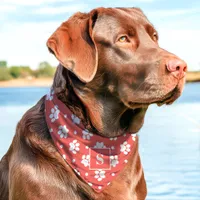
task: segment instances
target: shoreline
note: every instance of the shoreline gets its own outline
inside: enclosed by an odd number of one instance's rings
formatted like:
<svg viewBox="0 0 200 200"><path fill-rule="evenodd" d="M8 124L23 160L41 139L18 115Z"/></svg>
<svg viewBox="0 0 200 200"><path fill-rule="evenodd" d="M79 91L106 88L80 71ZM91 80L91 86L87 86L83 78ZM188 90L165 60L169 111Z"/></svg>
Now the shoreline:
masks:
<svg viewBox="0 0 200 200"><path fill-rule="evenodd" d="M49 87L51 86L53 82L53 78L33 78L31 79L14 79L7 81L0 81L0 88L4 88L17 87Z"/></svg>
<svg viewBox="0 0 200 200"><path fill-rule="evenodd" d="M19 87L50 87L52 85L53 81L53 77L51 78L33 78L29 79L25 78L18 79L14 79L7 81L0 81L0 88L4 88ZM188 72L186 76L186 81L187 83L196 82L200 82L200 72Z"/></svg>
<svg viewBox="0 0 200 200"><path fill-rule="evenodd" d="M186 82L200 82L200 71L189 71L188 73L187 71L186 78Z"/></svg>

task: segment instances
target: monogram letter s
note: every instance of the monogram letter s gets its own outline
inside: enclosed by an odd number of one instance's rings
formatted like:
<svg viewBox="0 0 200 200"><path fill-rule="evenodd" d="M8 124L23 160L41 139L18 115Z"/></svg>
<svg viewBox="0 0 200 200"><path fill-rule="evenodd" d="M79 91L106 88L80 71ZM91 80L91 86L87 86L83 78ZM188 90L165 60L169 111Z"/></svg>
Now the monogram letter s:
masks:
<svg viewBox="0 0 200 200"><path fill-rule="evenodd" d="M97 159L96 164L100 165L104 164L104 162L103 155L99 154L97 154L96 159Z"/></svg>

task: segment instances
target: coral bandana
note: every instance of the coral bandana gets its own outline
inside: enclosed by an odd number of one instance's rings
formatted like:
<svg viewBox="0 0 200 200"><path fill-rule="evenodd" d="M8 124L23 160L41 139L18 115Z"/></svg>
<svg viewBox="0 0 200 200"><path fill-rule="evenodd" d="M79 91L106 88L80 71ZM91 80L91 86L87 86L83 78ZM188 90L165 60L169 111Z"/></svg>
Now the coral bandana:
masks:
<svg viewBox="0 0 200 200"><path fill-rule="evenodd" d="M46 119L47 123L50 133L55 145L62 156L65 160L78 175L89 185L97 192L101 192L121 171L127 163L135 142L137 138L136 134L125 134L121 136L112 138L107 138L91 133L86 129L84 127L79 118L72 113L66 106L65 104L60 101L52 91L46 97L45 107L46 109Z"/></svg>

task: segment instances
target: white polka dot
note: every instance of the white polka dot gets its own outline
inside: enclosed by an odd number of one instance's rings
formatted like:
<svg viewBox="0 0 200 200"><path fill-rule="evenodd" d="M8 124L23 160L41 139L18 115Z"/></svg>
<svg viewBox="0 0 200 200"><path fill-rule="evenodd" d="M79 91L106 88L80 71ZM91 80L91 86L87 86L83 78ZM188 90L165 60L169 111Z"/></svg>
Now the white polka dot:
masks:
<svg viewBox="0 0 200 200"><path fill-rule="evenodd" d="M60 148L63 148L63 145L60 145Z"/></svg>
<svg viewBox="0 0 200 200"><path fill-rule="evenodd" d="M113 146L110 148L113 150L116 148Z"/></svg>
<svg viewBox="0 0 200 200"><path fill-rule="evenodd" d="M125 163L128 163L128 160L124 160Z"/></svg>
<svg viewBox="0 0 200 200"><path fill-rule="evenodd" d="M77 133L77 131L74 131L75 136Z"/></svg>
<svg viewBox="0 0 200 200"><path fill-rule="evenodd" d="M89 147L87 146L84 148L89 149Z"/></svg>
<svg viewBox="0 0 200 200"><path fill-rule="evenodd" d="M98 189L102 189L102 186L98 186Z"/></svg>
<svg viewBox="0 0 200 200"><path fill-rule="evenodd" d="M66 159L66 155L64 153L63 158Z"/></svg>
<svg viewBox="0 0 200 200"><path fill-rule="evenodd" d="M67 115L64 115L64 118L67 118Z"/></svg>
<svg viewBox="0 0 200 200"><path fill-rule="evenodd" d="M74 163L77 161L74 159L71 161Z"/></svg>
<svg viewBox="0 0 200 200"><path fill-rule="evenodd" d="M49 131L49 132L53 132L53 131L52 127Z"/></svg>
<svg viewBox="0 0 200 200"><path fill-rule="evenodd" d="M113 176L115 176L115 173L110 174Z"/></svg>
<svg viewBox="0 0 200 200"><path fill-rule="evenodd" d="M92 186L92 183L88 183L88 185Z"/></svg>
<svg viewBox="0 0 200 200"><path fill-rule="evenodd" d="M106 184L109 185L110 185L110 183L110 182Z"/></svg>
<svg viewBox="0 0 200 200"><path fill-rule="evenodd" d="M85 176L88 176L88 173L85 173Z"/></svg>

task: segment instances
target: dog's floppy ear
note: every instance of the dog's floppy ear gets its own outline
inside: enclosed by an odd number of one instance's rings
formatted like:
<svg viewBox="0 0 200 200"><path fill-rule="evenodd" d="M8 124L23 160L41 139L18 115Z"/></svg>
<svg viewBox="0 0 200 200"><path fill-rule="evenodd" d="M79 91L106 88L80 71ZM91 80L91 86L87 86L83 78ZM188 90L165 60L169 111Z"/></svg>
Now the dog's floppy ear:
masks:
<svg viewBox="0 0 200 200"><path fill-rule="evenodd" d="M47 41L47 45L50 51L53 53L63 66L75 74L81 81L85 83L89 82L93 79L95 75L97 70L98 60L98 56L96 47L92 35L92 29L94 25L95 18L97 15L94 11L89 14L77 13L70 18L59 27Z"/></svg>

